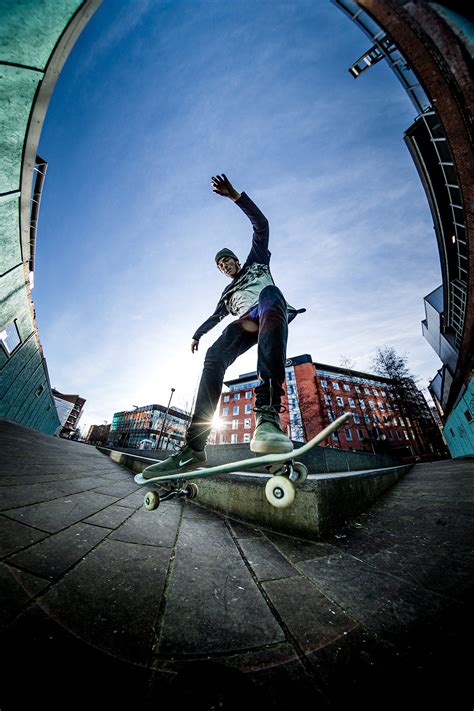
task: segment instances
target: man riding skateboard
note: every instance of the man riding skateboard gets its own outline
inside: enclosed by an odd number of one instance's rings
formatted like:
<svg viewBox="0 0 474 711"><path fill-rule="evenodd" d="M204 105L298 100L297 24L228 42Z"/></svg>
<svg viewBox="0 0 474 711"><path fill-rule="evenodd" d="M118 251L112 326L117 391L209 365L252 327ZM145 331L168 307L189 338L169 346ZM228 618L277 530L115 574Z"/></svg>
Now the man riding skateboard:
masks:
<svg viewBox="0 0 474 711"><path fill-rule="evenodd" d="M192 338L191 352L198 351L200 338L230 313L237 317L207 351L193 415L184 443L177 452L163 461L147 468L146 478L188 471L205 465L207 458L204 450L212 425L212 421L221 393L226 369L242 354L258 343L258 359L257 370L260 383L256 388L255 429L250 445L251 451L261 454L292 452L292 442L282 430L279 414L282 410L281 397L284 393L286 350L289 322L305 309L297 310L287 304L282 293L274 283L269 268L271 254L268 250L269 226L266 218L245 192L237 192L226 175L212 177L212 189L217 194L230 199L247 215L253 226L252 246L243 267L236 255L228 248L221 249L215 256L216 267L231 281L222 293L214 313L197 329Z"/></svg>

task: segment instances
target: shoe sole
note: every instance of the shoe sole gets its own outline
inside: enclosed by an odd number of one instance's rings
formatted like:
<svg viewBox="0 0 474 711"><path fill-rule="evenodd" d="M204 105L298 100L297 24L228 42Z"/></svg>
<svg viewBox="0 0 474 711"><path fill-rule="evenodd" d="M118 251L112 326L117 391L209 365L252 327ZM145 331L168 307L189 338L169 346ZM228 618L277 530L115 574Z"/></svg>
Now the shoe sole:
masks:
<svg viewBox="0 0 474 711"><path fill-rule="evenodd" d="M173 470L165 470L157 468L155 469L151 468L155 465L150 465L147 472L142 471L142 475L144 479L152 479L160 476L165 476L183 473L187 473L206 466L206 461L188 467L184 466Z"/></svg>
<svg viewBox="0 0 474 711"><path fill-rule="evenodd" d="M250 443L250 451L260 454L277 454L288 453L294 451L294 448L291 442L287 443L283 442L278 443L276 442L258 442Z"/></svg>

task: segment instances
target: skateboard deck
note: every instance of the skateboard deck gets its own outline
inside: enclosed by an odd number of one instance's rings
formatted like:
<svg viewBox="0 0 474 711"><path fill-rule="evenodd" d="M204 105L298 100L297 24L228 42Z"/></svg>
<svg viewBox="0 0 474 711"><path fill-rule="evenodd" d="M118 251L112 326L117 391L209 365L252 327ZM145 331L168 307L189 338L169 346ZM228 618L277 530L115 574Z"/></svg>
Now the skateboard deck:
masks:
<svg viewBox="0 0 474 711"><path fill-rule="evenodd" d="M346 412L331 423L308 442L301 447L290 452L266 454L247 459L209 467L202 467L190 471L163 475L147 479L141 474L135 475L134 480L139 486L153 487L145 496L145 507L149 510L154 510L159 506L160 502L175 497L195 499L198 494L198 486L192 483L182 488L175 488L163 495L159 494L156 487L165 482L188 482L189 480L215 476L223 473L249 471L256 469L264 468L272 475L268 481L265 490L266 497L270 504L278 508L284 508L290 505L294 499L295 493L295 484L302 484L306 479L308 472L306 466L297 460L340 428L352 417L352 413ZM155 465L151 465L145 471Z"/></svg>

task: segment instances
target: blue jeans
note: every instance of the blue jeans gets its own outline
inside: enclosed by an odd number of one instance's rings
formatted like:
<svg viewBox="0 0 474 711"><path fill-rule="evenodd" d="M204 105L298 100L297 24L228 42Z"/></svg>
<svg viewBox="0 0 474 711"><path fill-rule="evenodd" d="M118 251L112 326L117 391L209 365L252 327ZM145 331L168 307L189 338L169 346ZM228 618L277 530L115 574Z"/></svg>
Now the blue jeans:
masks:
<svg viewBox="0 0 474 711"><path fill-rule="evenodd" d="M288 332L288 318L286 302L281 291L275 285L269 285L260 292L258 303L245 314L228 326L219 338L207 351L193 415L186 437L187 444L197 451L203 450L212 427L212 421L221 393L226 369L242 354L258 342L258 353L257 370L260 383L255 389L257 408L266 405L279 405L284 390L286 351Z"/></svg>

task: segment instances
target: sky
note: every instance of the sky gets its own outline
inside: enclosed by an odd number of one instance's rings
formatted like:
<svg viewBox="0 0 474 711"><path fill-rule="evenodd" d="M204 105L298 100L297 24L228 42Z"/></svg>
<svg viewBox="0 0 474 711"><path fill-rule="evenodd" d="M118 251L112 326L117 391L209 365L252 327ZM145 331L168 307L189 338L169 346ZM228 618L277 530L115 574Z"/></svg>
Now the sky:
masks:
<svg viewBox="0 0 474 711"><path fill-rule="evenodd" d="M45 120L38 151L48 162L37 236L34 300L40 336L53 388L87 398L80 427L111 422L114 412L154 403L167 404L173 387L173 405L189 410L197 388L206 350L232 320L231 315L201 339L199 351L191 353L192 334L213 311L228 279L215 268L214 254L226 246L245 261L253 234L249 220L233 202L212 192L211 177L225 172L237 190L247 192L269 220L272 276L291 305L308 309L290 325L287 357L310 353L314 361L340 366L342 356L350 359L355 369L370 372L376 348L390 346L408 357L408 366L424 389L441 363L421 334L425 297L441 283L439 256L427 200L402 135L417 115L407 95L384 61L355 80L346 69L369 48L369 39L332 3L322 0L220 2L216 0L108 0L101 5L77 41L59 77ZM226 372L229 379L256 369L256 347L239 358Z"/></svg>

